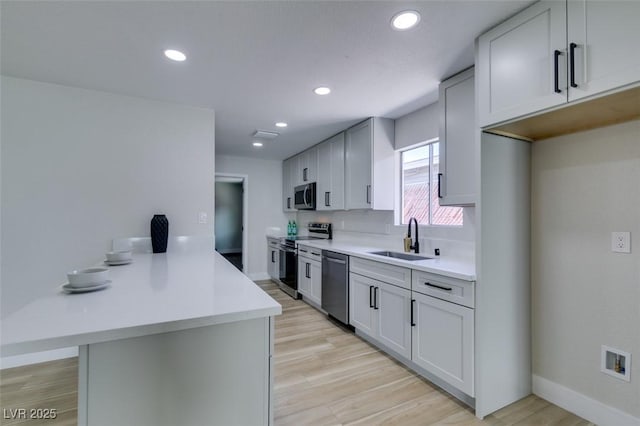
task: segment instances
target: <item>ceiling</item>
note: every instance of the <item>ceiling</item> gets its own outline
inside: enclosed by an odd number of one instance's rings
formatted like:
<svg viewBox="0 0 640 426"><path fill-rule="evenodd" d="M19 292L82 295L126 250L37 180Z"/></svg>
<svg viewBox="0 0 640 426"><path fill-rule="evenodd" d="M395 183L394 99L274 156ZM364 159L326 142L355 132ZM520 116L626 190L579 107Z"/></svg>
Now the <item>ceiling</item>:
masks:
<svg viewBox="0 0 640 426"><path fill-rule="evenodd" d="M436 101L438 82L472 65L475 37L530 4L531 0L485 1L261 1L177 1L1 1L1 72L6 75L214 109L216 113L216 153L274 159L283 159L336 133L369 116L398 117ZM420 25L408 31L394 31L390 25L391 16L405 9L417 10L421 15ZM280 132L280 136L257 150L252 145L252 135L257 129ZM177 63L167 60L162 53L167 48L179 49L188 56L185 62ZM316 96L312 89L325 84L334 90L327 96ZM274 127L277 120L290 123L284 130Z"/></svg>

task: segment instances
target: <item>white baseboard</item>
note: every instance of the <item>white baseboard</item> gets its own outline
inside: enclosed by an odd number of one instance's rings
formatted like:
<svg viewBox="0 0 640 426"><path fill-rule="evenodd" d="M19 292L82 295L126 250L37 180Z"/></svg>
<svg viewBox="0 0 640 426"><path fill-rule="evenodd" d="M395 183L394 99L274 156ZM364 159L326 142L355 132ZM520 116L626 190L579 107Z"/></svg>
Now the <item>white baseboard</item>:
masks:
<svg viewBox="0 0 640 426"><path fill-rule="evenodd" d="M48 351L5 357L0 358L0 369L10 368L33 364L78 356L78 347L71 347Z"/></svg>
<svg viewBox="0 0 640 426"><path fill-rule="evenodd" d="M260 272L258 273L251 273L246 275L253 281L269 280L271 279L267 272Z"/></svg>
<svg viewBox="0 0 640 426"><path fill-rule="evenodd" d="M538 396L555 404L587 420L600 426L640 426L640 419L613 407L607 405L554 382L548 380L539 376L533 375L532 377L533 393Z"/></svg>

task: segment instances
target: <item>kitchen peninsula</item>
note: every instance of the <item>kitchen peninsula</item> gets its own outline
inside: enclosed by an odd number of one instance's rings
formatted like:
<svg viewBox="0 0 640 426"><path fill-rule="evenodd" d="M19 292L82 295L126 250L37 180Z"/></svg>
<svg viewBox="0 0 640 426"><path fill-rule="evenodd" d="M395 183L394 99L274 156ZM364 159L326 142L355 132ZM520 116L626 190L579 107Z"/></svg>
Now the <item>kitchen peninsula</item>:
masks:
<svg viewBox="0 0 640 426"><path fill-rule="evenodd" d="M102 291L80 294L64 294L58 289L15 312L2 320L2 355L7 356L79 345L78 425L130 425L271 424L273 329L273 316L281 314L281 306L217 253L200 252L153 254L135 252L132 264L110 268L111 286Z"/></svg>

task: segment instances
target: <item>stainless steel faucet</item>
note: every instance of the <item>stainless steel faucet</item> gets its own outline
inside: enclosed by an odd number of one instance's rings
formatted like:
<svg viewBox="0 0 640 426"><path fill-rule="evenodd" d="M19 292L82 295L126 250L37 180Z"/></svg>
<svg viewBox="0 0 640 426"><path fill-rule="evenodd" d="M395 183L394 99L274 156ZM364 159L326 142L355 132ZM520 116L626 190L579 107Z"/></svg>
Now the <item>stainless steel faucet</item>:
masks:
<svg viewBox="0 0 640 426"><path fill-rule="evenodd" d="M410 241L411 237L411 226L412 222L415 223L415 243L412 242L409 246L409 250L413 249L416 254L419 253L419 243L418 228L418 224L417 220L413 217L409 219L407 237Z"/></svg>

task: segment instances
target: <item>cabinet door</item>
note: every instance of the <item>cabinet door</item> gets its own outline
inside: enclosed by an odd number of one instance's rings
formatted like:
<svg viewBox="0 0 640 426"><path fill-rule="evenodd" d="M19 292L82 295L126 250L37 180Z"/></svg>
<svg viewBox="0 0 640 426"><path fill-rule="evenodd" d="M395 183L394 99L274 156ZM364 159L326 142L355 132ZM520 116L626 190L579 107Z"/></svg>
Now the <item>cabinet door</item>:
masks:
<svg viewBox="0 0 640 426"><path fill-rule="evenodd" d="M283 161L283 211L295 211L294 204L294 195L295 171L297 167L298 161L298 157L293 157Z"/></svg>
<svg viewBox="0 0 640 426"><path fill-rule="evenodd" d="M640 55L638 51L638 42L640 38L640 1L597 1L591 0L581 1L569 0L568 5L568 38L570 54L573 42L574 60L574 85L570 86L569 101L573 100L640 81ZM570 61L570 78L572 73Z"/></svg>
<svg viewBox="0 0 640 426"><path fill-rule="evenodd" d="M343 132L318 145L317 197L317 210L340 210L344 209L345 164L345 136Z"/></svg>
<svg viewBox="0 0 640 426"><path fill-rule="evenodd" d="M303 174L303 170L306 166L306 157L304 153L300 153L293 157L292 158L291 181L292 189L299 185L301 185L305 183L303 179L304 178Z"/></svg>
<svg viewBox="0 0 640 426"><path fill-rule="evenodd" d="M373 125L370 119L351 128L346 131L345 168L345 209L371 209L372 159Z"/></svg>
<svg viewBox="0 0 640 426"><path fill-rule="evenodd" d="M310 289L309 298L313 301L318 305L321 306L322 296L322 270L321 263L317 261L311 261L309 269L309 274L311 278L309 279L310 285Z"/></svg>
<svg viewBox="0 0 640 426"><path fill-rule="evenodd" d="M475 134L474 69L469 69L451 78L440 84L439 91L440 124L439 129L439 171L441 175L439 192L440 196L440 205L447 206L467 206L475 204L475 156Z"/></svg>
<svg viewBox="0 0 640 426"><path fill-rule="evenodd" d="M269 247L267 259L268 271L269 276L276 281L279 277L279 250L275 248Z"/></svg>
<svg viewBox="0 0 640 426"><path fill-rule="evenodd" d="M300 167L301 183L305 183L316 182L317 178L318 160L318 152L317 147L313 147L301 153L301 162Z"/></svg>
<svg viewBox="0 0 640 426"><path fill-rule="evenodd" d="M408 359L411 357L411 324L410 320L411 316L411 291L385 283L379 283L376 290L375 299L378 317L377 322L376 337L382 343Z"/></svg>
<svg viewBox="0 0 640 426"><path fill-rule="evenodd" d="M355 274L351 273L349 280L349 323L361 332L371 336L375 336L374 314L373 303L373 289L377 286L377 281Z"/></svg>
<svg viewBox="0 0 640 426"><path fill-rule="evenodd" d="M308 298L311 294L310 266L310 262L302 257L298 257L298 292L304 296Z"/></svg>
<svg viewBox="0 0 640 426"><path fill-rule="evenodd" d="M566 3L562 1L540 1L516 15L512 18L479 37L478 44L478 64L477 68L479 89L479 123L481 127L511 119L567 102L566 81ZM555 50L561 53L556 59Z"/></svg>
<svg viewBox="0 0 640 426"><path fill-rule="evenodd" d="M473 342L474 310L465 307L414 292L414 324L412 335L412 360L425 369L470 396L474 397Z"/></svg>

